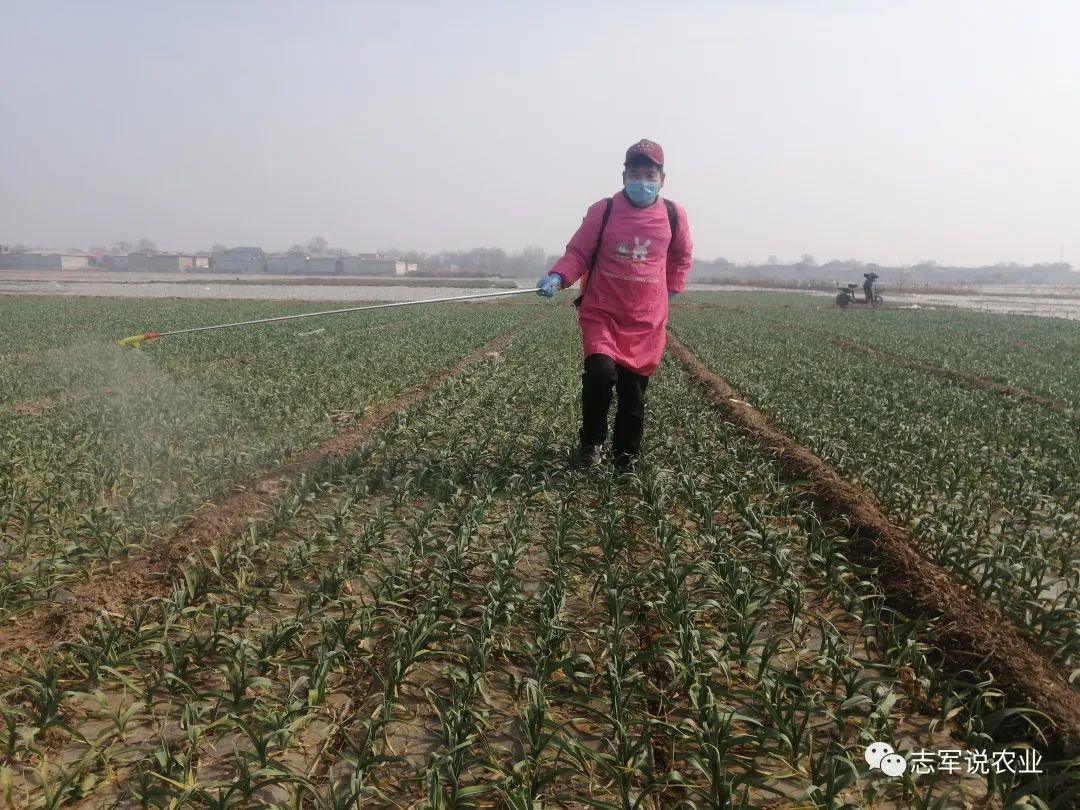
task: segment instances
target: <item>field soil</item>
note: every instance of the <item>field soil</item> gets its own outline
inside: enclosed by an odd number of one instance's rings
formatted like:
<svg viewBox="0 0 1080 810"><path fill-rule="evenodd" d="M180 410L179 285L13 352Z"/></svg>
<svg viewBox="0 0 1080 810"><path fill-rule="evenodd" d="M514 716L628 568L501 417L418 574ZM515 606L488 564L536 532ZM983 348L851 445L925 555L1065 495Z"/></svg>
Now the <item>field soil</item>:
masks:
<svg viewBox="0 0 1080 810"><path fill-rule="evenodd" d="M673 334L669 336L669 352L708 390L717 409L778 459L787 473L806 482L808 492L827 512L843 514L850 520L858 541L855 548L864 564L876 568L879 583L901 612L928 619L928 640L942 651L947 666L955 671L976 670L994 679L1016 704L1033 708L1049 717L1053 727L1046 730L1055 754L1068 758L1080 756L1080 697L1056 668L1018 633L1015 627L994 606L981 601L925 556L909 533L888 518L871 494L847 481L812 452L779 431L732 386L698 360Z"/></svg>

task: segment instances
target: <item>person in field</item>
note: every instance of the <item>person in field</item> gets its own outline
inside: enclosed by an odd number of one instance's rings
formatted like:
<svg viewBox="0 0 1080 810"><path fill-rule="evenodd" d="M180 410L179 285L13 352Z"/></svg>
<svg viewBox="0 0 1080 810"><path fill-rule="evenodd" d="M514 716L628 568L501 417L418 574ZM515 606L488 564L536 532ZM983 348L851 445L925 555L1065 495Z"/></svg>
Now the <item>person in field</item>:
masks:
<svg viewBox="0 0 1080 810"><path fill-rule="evenodd" d="M641 449L645 418L645 394L649 379L659 365L665 346L669 301L684 290L692 262L692 242L685 209L659 195L665 180L663 148L650 140L641 140L626 150L621 192L591 205L563 255L537 286L538 294L548 297L580 280L580 294L574 303L579 309L584 361L581 396L582 414L579 461L590 466L600 463L608 430L608 415L614 394L618 397L611 445L616 466L630 471Z"/></svg>
<svg viewBox="0 0 1080 810"><path fill-rule="evenodd" d="M867 304L871 304L873 300L873 296L874 284L878 277L876 273L863 273L865 280L863 286L866 302Z"/></svg>

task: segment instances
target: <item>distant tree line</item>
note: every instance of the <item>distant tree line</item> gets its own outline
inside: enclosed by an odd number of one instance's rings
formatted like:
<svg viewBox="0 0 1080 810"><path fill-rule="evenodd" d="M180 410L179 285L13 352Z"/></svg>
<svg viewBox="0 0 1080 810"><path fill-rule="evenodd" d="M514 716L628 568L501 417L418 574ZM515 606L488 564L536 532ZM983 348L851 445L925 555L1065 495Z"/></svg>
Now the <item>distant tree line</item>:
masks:
<svg viewBox="0 0 1080 810"><path fill-rule="evenodd" d="M693 278L699 281L711 280L747 283L757 280L809 286L827 286L836 281L862 281L862 273L875 272L882 283L898 286L919 283L1014 283L1067 284L1080 282L1080 273L1074 273L1069 263L1043 263L1028 265L1005 263L974 267L948 266L929 260L902 266L885 265L853 259L834 260L819 264L812 254L803 254L797 262L781 263L776 256L769 256L764 264L751 262L737 264L722 257L711 260L694 259ZM529 246L518 252L508 252L500 248L475 248L468 250L431 253L393 249L379 250L384 254L406 259L417 264L421 274L436 275L529 277L541 275L556 263L561 254L548 256L540 246Z"/></svg>
<svg viewBox="0 0 1080 810"><path fill-rule="evenodd" d="M764 264L748 263L736 264L722 257L709 261L694 259L693 277L699 281L711 280L721 282L751 283L757 281L812 287L827 285L837 281L862 281L864 273L875 272L879 278L879 283L897 287L925 284L981 284L1004 283L1047 284L1080 284L1080 273L1074 272L1070 264L1065 262L1049 262L1026 265L1013 262L970 267L946 265L928 259L911 265L886 265L854 259L834 260L819 265L811 254L804 254L798 262L780 263L775 256L769 256Z"/></svg>
<svg viewBox="0 0 1080 810"><path fill-rule="evenodd" d="M876 272L880 283L898 287L922 284L984 284L989 283L1080 284L1080 275L1066 262L1023 264L1013 262L971 267L944 265L928 259L911 265L886 265L854 259L834 260L819 264L812 254L804 254L795 262L783 263L773 254L763 263L735 263L721 256L712 260L694 259L693 280L750 284L756 282L822 288L838 281L861 281L863 273ZM420 275L538 277L552 267L561 254L547 254L541 246L531 245L514 252L491 246L433 253L388 248L375 251L380 255L416 263ZM304 243L294 243L286 252L316 255L355 256L347 249L331 246L324 237L317 236ZM157 244L145 237L135 242L117 241L110 244L107 251L118 254L133 252L156 252ZM20 243L10 246L13 254L31 249ZM225 250L227 245L220 243L211 248L212 254Z"/></svg>

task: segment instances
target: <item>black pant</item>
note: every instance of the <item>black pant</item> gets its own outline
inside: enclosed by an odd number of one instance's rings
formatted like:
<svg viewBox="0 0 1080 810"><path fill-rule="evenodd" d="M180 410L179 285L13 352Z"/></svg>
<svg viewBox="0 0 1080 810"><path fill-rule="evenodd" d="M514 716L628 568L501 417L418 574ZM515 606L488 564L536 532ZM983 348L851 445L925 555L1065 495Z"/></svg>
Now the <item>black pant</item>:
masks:
<svg viewBox="0 0 1080 810"><path fill-rule="evenodd" d="M582 423L580 438L582 446L603 445L607 434L607 420L614 390L618 397L613 436L613 450L616 455L636 455L640 449L644 427L645 407L645 393L648 381L647 377L637 374L618 364L609 355L593 354L585 358L582 379Z"/></svg>

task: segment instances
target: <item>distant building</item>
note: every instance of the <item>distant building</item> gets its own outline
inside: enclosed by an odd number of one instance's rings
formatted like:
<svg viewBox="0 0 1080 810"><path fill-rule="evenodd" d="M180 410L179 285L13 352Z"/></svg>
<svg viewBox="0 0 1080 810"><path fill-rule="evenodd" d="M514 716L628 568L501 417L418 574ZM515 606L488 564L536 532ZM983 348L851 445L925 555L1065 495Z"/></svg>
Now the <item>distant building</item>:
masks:
<svg viewBox="0 0 1080 810"><path fill-rule="evenodd" d="M322 275L326 276L333 275L339 276L345 274L345 266L348 259L334 256L312 256L308 258L308 273L314 275Z"/></svg>
<svg viewBox="0 0 1080 810"><path fill-rule="evenodd" d="M127 265L126 269L133 272L149 272L151 269L151 258L154 254L146 252L134 252L127 255Z"/></svg>
<svg viewBox="0 0 1080 810"><path fill-rule="evenodd" d="M289 253L285 254L274 254L266 257L266 269L268 273L277 274L284 274L303 275L309 273L308 256L301 253Z"/></svg>
<svg viewBox="0 0 1080 810"><path fill-rule="evenodd" d="M6 245L0 244L0 255L10 254L10 247Z"/></svg>
<svg viewBox="0 0 1080 810"><path fill-rule="evenodd" d="M267 266L267 256L261 248L253 247L236 247L211 255L211 269L215 272L233 272L237 273L254 272L266 272Z"/></svg>
<svg viewBox="0 0 1080 810"><path fill-rule="evenodd" d="M385 258L369 258L378 254L364 254L364 255L340 257L329 256L309 257L308 262L308 272L313 275L356 276L385 276L404 275L408 272L415 272L417 264Z"/></svg>
<svg viewBox="0 0 1080 810"><path fill-rule="evenodd" d="M172 272L187 271L193 269L195 265L194 257L189 255L168 253L153 254L149 258L149 266L152 272Z"/></svg>
<svg viewBox="0 0 1080 810"><path fill-rule="evenodd" d="M267 254L259 247L237 247L215 253L176 254L152 253L132 253L125 256L104 256L100 261L102 266L117 270L129 270L137 272L173 272L205 269L225 273L264 273L280 275L350 276L401 276L417 271L417 263L392 259L379 254L371 253L352 256L312 256L302 253L285 253Z"/></svg>
<svg viewBox="0 0 1080 810"><path fill-rule="evenodd" d="M66 270L85 269L90 267L90 257L84 254L62 253L43 251L32 251L24 253L12 254L8 253L3 256L4 266L9 269L28 270Z"/></svg>

